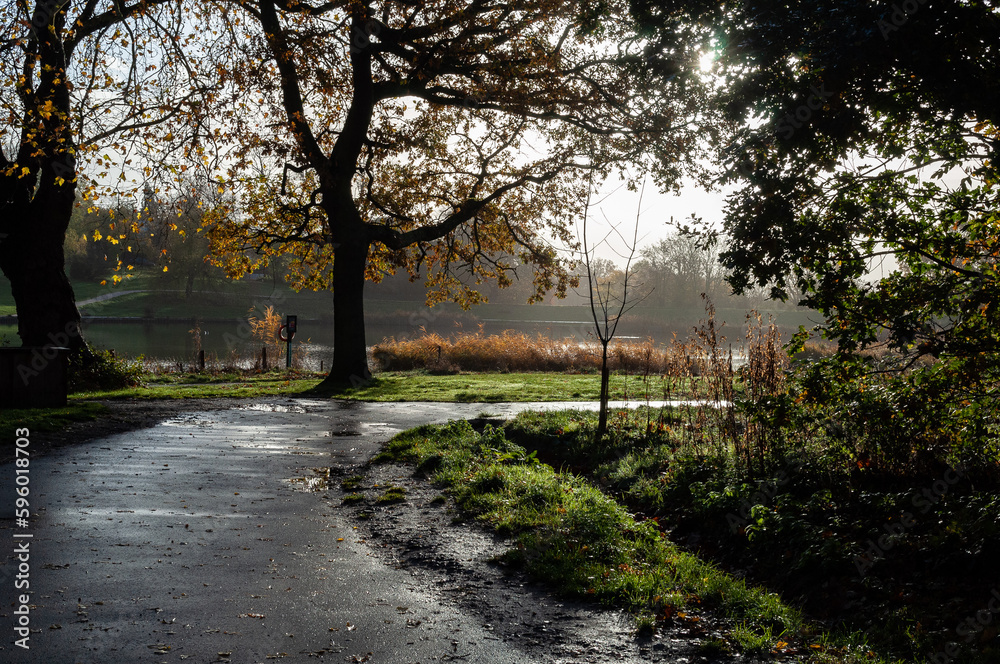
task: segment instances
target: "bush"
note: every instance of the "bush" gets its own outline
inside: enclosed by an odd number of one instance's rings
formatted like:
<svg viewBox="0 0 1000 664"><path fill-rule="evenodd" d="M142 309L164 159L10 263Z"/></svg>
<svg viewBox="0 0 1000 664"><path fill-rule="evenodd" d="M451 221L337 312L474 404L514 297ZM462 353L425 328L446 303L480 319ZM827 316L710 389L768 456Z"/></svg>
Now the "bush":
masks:
<svg viewBox="0 0 1000 664"><path fill-rule="evenodd" d="M98 390L110 390L137 386L141 381L143 374L142 356L134 360L117 356L111 351L94 349L89 359L80 354L71 355L68 370L68 389L70 393Z"/></svg>

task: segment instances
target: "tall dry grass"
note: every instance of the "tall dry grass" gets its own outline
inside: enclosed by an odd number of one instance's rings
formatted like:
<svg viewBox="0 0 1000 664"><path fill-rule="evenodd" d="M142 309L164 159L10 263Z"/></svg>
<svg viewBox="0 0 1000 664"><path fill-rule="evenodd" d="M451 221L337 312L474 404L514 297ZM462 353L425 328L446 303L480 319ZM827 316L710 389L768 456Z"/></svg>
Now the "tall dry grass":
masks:
<svg viewBox="0 0 1000 664"><path fill-rule="evenodd" d="M275 311L273 306L268 305L260 316L252 315L256 309L251 308L247 319L254 339L267 348L268 358L275 363L284 356L285 343L280 340L279 333L283 323L281 315Z"/></svg>
<svg viewBox="0 0 1000 664"><path fill-rule="evenodd" d="M459 332L449 337L425 332L420 336L410 339L389 338L372 347L372 358L379 371L399 371L423 369L433 372L452 373L463 371L537 372L593 373L601 368L601 349L598 343L583 343L509 331L496 335L484 335L481 329L475 333ZM631 374L659 374L670 370L675 364L687 364L688 360L675 345L658 346L651 339L642 342L614 341L609 349L610 365L613 371Z"/></svg>
<svg viewBox="0 0 1000 664"><path fill-rule="evenodd" d="M643 392L648 400L658 384L664 404L654 418L654 409L647 409L647 430L651 432L672 428L680 434L680 446L695 454L708 454L718 458L731 458L735 466L750 477L764 474L767 460L780 457L785 453L781 428L773 416L786 392L786 377L790 362L782 347L779 330L772 319L765 324L755 310L746 315L746 329L736 348L736 357L742 358L742 364L734 370L734 348L723 333L724 324L717 325L714 308L710 302L706 304L706 315L687 340L674 339L663 354L673 359L658 374L642 373Z"/></svg>
<svg viewBox="0 0 1000 664"><path fill-rule="evenodd" d="M629 375L626 387L631 383L640 403L658 398L670 404L658 409L647 409L647 429L651 432L672 428L681 434L681 444L694 452L730 457L750 475L763 473L765 463L781 446L780 429L767 423L768 407L784 393L788 359L782 348L779 331L773 321L764 322L755 311L746 316L746 329L733 348L716 319L714 307L706 302L706 316L685 340L674 337L668 344L656 344L650 339L639 342L614 340L609 350L610 367L615 373ZM426 332L412 339L388 339L372 347L372 359L378 371L423 369L437 374L471 371L599 373L601 364L601 345L508 331L498 335L484 335L481 329L475 333L459 332L449 337ZM734 354L743 364L734 370Z"/></svg>

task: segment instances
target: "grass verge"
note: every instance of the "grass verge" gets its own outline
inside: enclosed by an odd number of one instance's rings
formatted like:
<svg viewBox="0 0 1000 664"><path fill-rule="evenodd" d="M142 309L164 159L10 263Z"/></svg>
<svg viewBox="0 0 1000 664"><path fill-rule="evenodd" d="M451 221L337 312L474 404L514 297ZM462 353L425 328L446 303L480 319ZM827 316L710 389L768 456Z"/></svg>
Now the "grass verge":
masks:
<svg viewBox="0 0 1000 664"><path fill-rule="evenodd" d="M735 569L795 602L811 620L837 628L825 652L838 652L830 661L851 661L849 653L874 652L872 661L945 662L952 664L992 664L1000 660L998 627L984 624L987 607L1000 580L994 561L1000 556L1000 505L995 484L973 466L905 477L843 472L820 445L804 444L787 457L776 454L750 475L734 460L732 451L706 432L712 425L700 427L680 409L639 409L611 417L609 438L595 443L596 416L591 412L523 413L505 425L505 436L534 453L540 460L583 476L635 513L657 521L678 542L724 569ZM734 630L748 651L762 651L767 639L755 643L745 628L737 625Z"/></svg>
<svg viewBox="0 0 1000 664"><path fill-rule="evenodd" d="M512 546L502 559L553 585L561 593L620 606L636 614L639 628L651 629L658 623L680 621L695 628L704 621L706 609L722 620L726 644L743 651L808 652L828 649L821 634L813 634L798 611L784 604L778 596L726 574L671 543L653 520L636 520L624 507L576 474L556 471L488 425L480 435L466 422L454 422L444 426L424 426L399 434L373 460L403 462L415 465L416 471L447 487L460 508L480 522L513 539Z"/></svg>
<svg viewBox="0 0 1000 664"><path fill-rule="evenodd" d="M107 414L108 408L100 403L71 403L65 407L37 409L7 409L0 412L0 430L10 432L17 428L28 428L32 433L57 431L74 422L95 420Z"/></svg>
<svg viewBox="0 0 1000 664"><path fill-rule="evenodd" d="M463 373L451 375L432 375L422 371L392 371L382 373L367 383L338 392L334 397L366 401L384 402L393 401L474 402L479 403L533 401L593 401L599 398L600 378L592 374L570 374L537 372L523 373ZM613 375L611 381L611 399L641 401L662 399L657 386L642 381L641 377L625 375ZM685 393L671 394L671 398L685 398Z"/></svg>
<svg viewBox="0 0 1000 664"><path fill-rule="evenodd" d="M121 389L82 391L70 395L71 402L98 399L138 399L143 400L223 397L246 398L281 395L286 396L295 396L316 386L322 380L317 374L294 372L286 374L274 372L253 375L233 374L161 374L146 378L140 386Z"/></svg>
<svg viewBox="0 0 1000 664"><path fill-rule="evenodd" d="M599 399L599 377L592 374L526 373L509 374L491 373L466 373L451 375L432 375L422 371L385 372L364 384L322 396L360 401L389 402L427 401L440 402L591 401ZM75 400L100 399L177 399L214 397L307 396L321 381L322 375L306 372L270 372L261 374L219 373L158 374L147 376L139 387L112 390L79 392L70 396ZM611 382L611 399L642 401L662 399L656 386L636 376L614 375ZM685 398L685 392L674 392L670 398Z"/></svg>

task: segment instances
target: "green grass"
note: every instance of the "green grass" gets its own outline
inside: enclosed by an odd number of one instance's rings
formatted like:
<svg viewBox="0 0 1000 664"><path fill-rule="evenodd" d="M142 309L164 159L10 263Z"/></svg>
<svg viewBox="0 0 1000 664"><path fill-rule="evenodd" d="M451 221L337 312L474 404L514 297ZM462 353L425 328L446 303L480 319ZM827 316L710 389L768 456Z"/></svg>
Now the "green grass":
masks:
<svg viewBox="0 0 1000 664"><path fill-rule="evenodd" d="M871 661L917 661L940 650L957 625L982 608L988 589L996 586L995 568L991 563L1000 547L1000 500L986 475L977 476L980 484L959 480L932 506L924 498L927 487L944 485L939 472L928 476L866 478L837 471L821 447L803 446L790 458L769 458L767 468L750 476L738 467L726 442L700 442L692 436L698 416L684 409L640 409L611 417L611 437L595 443L596 413L584 411L525 412L505 425L505 436L554 466L573 470L633 511L653 518L682 541L690 541L724 569L748 570L760 581L838 630L815 642L827 662L843 662L866 652L879 653ZM857 555L909 511L913 516L904 536L859 576ZM730 641L746 652L770 651L775 640L793 641L773 624L769 636L752 624L731 631ZM981 642L967 648L954 664L985 664L997 661L996 632L985 633ZM713 426L700 427L710 440Z"/></svg>
<svg viewBox="0 0 1000 664"><path fill-rule="evenodd" d="M171 382L164 383L156 382L145 383L139 387L101 391L78 392L70 396L71 401L80 401L98 399L138 399L143 400L205 398L217 397L250 398L281 395L294 396L314 387L321 382L319 378L284 377L279 375L266 374L258 376L213 381L205 380L187 383Z"/></svg>
<svg viewBox="0 0 1000 664"><path fill-rule="evenodd" d="M341 483L341 488L345 491L356 491L364 480L364 477L360 475L354 475L344 479Z"/></svg>
<svg viewBox="0 0 1000 664"><path fill-rule="evenodd" d="M476 373L436 376L421 372L388 372L379 375L367 384L324 395L342 399L381 402L431 401L438 402L575 401L593 401L599 399L599 377L591 374L523 373L518 374ZM318 396L309 392L321 382L321 374L277 371L252 375L233 373L218 374L198 373L147 375L140 387L103 391L82 392L71 395L72 400L107 399L178 399L215 397L300 396ZM635 377L615 375L611 382L611 398L637 400L645 398L640 391L641 381ZM652 393L649 398L657 399L659 395Z"/></svg>
<svg viewBox="0 0 1000 664"><path fill-rule="evenodd" d="M728 637L735 648L756 647L764 640L777 644L777 634L793 634L807 640L807 629L800 614L773 594L732 577L670 543L652 520L637 521L622 506L577 475L553 470L507 439L502 431L489 428L478 435L467 422L454 422L442 427L424 426L396 435L373 460L412 463L418 472L449 488L461 510L514 541L502 559L553 585L559 592L626 608L639 617L638 628L662 622L697 622L706 607L742 628Z"/></svg>
<svg viewBox="0 0 1000 664"><path fill-rule="evenodd" d="M28 428L32 433L57 431L74 422L94 420L106 415L109 409L101 403L83 403L71 403L65 407L57 408L31 409L5 409L0 412L0 431L10 432L16 428Z"/></svg>
<svg viewBox="0 0 1000 664"><path fill-rule="evenodd" d="M394 486L390 486L376 499L376 503L381 504L391 504L405 502L406 490L404 487Z"/></svg>
<svg viewBox="0 0 1000 664"><path fill-rule="evenodd" d="M463 373L451 375L430 375L424 372L387 372L379 374L368 384L346 389L336 394L338 398L380 402L387 401L492 402L525 401L593 401L599 399L600 376L593 374L532 373ZM616 400L628 398L634 401L645 399L641 379L633 376L613 375L611 379L611 399ZM653 400L661 398L654 383L648 397Z"/></svg>

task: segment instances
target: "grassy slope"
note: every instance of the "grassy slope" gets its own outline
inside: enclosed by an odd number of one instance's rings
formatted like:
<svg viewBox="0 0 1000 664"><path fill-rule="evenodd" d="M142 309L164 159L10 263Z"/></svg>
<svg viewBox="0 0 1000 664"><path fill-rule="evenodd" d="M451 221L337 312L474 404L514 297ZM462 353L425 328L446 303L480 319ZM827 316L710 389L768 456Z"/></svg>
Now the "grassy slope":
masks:
<svg viewBox="0 0 1000 664"><path fill-rule="evenodd" d="M888 661L922 662L958 646L948 659L955 664L994 664L998 655L997 626L984 626L959 644L948 642L968 629L968 620L991 599L990 591L1000 581L994 564L1000 549L1000 501L988 482L954 477L951 485L938 476L890 479L836 474L822 454L803 450L799 456L771 463L765 475L749 479L710 446L701 446L686 437L685 419L679 412L641 411L614 420L611 440L594 444L595 414L580 411L557 413L523 413L505 427L507 436L554 466L573 469L633 511L655 519L679 541L689 542L700 554L727 569L737 569L791 599L810 616L838 629L843 658L869 648ZM897 534L873 562L864 562L858 555L891 530ZM900 513L911 513L907 526L900 526Z"/></svg>
<svg viewBox="0 0 1000 664"><path fill-rule="evenodd" d="M417 372L387 372L379 375L369 383L334 394L335 398L369 401L499 402L504 401L593 401L599 398L599 377L593 374L517 373L506 374L472 373L438 376ZM141 387L110 391L77 393L71 396L72 400L106 399L160 399L228 396L243 397L281 395L292 396L305 393L320 383L319 374L271 372L263 375L243 376L228 373L215 376L204 374L167 374L150 378ZM638 377L613 376L611 383L611 399L645 400L642 382ZM661 397L653 389L649 397L654 400Z"/></svg>
<svg viewBox="0 0 1000 664"><path fill-rule="evenodd" d="M977 561L964 549L989 546L994 540L996 501L987 489L977 498L956 495L954 504L938 506L940 522L926 519L927 534L918 527L886 555L892 561L868 571L864 584L832 572L843 561L834 544L863 547L865 539L891 521L898 488L884 487L858 492L859 506L849 515L820 488L827 469L808 458L779 484L774 506L767 497L767 482L746 484L707 455L685 451L678 428L650 429L642 411L621 419L611 438L598 445L593 444L594 415L581 411L522 414L499 431L474 432L465 422L410 430L392 439L376 460L410 463L418 474L443 485L465 513L513 540L505 559L569 595L598 599L634 611L641 630L660 624L696 623L705 608L716 616L704 626L722 631L703 633L705 655L737 650L753 653L779 653L818 663L889 663L947 661L957 664L991 664L997 660L995 619L984 624L983 598L989 599L991 557ZM656 536L662 530L685 539L692 531L703 536L698 556L718 545L727 554L711 558L729 561L716 567ZM743 501L765 501L753 510L754 529L730 530ZM965 556L963 567L952 564L916 573L909 549L920 559L942 560ZM816 532L802 539L794 529L776 528L775 518L801 525L818 514L821 518ZM812 609L810 621L772 590L805 583L785 596ZM956 623L972 635L963 644L945 643ZM724 569L737 569L767 586L758 588L728 576ZM994 508L973 511L972 504L992 501ZM371 501L364 493L354 493L351 502ZM899 584L899 567L912 583ZM837 599L850 586L847 604ZM849 577L856 570L848 552ZM979 615L978 629L968 620ZM745 547L751 555L733 555ZM984 525L986 511L994 516Z"/></svg>
<svg viewBox="0 0 1000 664"><path fill-rule="evenodd" d="M555 471L506 438L502 431L489 429L478 435L466 422L456 422L442 427L424 426L396 435L374 460L413 463L417 472L448 488L464 512L513 540L503 560L554 586L561 593L623 607L637 615L639 632L651 632L657 624L682 624L705 638L702 644L704 655L720 654L734 650L755 653L809 654L818 661L835 661L845 652L826 635L806 625L797 611L781 602L777 595L750 586L683 551L664 537L654 521L638 519L578 475ZM703 626L706 608L717 616ZM703 629L722 628L721 636L707 634ZM363 493L351 494L350 502L365 500Z"/></svg>

